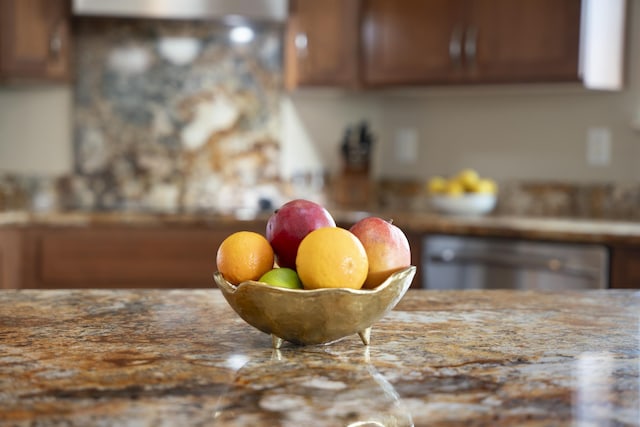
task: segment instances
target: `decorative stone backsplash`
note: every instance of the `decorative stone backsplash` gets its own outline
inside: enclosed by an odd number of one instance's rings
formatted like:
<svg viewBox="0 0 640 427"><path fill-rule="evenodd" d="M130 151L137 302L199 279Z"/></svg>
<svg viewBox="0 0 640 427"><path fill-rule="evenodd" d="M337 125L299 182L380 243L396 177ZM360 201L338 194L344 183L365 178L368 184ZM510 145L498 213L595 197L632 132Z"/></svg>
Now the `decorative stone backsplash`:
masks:
<svg viewBox="0 0 640 427"><path fill-rule="evenodd" d="M235 44L229 40L229 27L213 22L137 20L81 19L75 29L74 136L74 174L61 180L63 195L61 203L65 208L109 210L195 211L202 210L231 211L238 209L258 207L261 199L277 199L283 197L279 169L280 136L279 105L282 94L282 28L275 26L256 26L254 40L245 44Z"/></svg>
<svg viewBox="0 0 640 427"><path fill-rule="evenodd" d="M519 182L515 181L501 185L496 213L507 215L518 215L552 217L562 217L602 219L640 220L640 185L628 183L577 184L556 182Z"/></svg>
<svg viewBox="0 0 640 427"><path fill-rule="evenodd" d="M497 215L539 217L574 218L633 221L640 221L640 185L632 183L609 183L597 184L553 182L525 182L516 180L501 183L497 207L492 214ZM23 210L46 211L58 208L63 210L71 208L64 201L70 192L68 188L75 177L64 177L56 179L31 176L0 175L0 211L13 210ZM379 182L373 187L377 198L372 204L362 208L377 210L431 212L424 191L424 186L416 182L398 182Z"/></svg>

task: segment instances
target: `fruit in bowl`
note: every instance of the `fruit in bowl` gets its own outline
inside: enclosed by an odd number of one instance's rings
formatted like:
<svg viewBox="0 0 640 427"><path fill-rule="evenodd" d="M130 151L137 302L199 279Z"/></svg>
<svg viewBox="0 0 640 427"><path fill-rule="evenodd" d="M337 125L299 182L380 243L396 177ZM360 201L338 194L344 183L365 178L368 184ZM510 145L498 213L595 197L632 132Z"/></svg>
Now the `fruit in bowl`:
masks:
<svg viewBox="0 0 640 427"><path fill-rule="evenodd" d="M311 231L323 227L332 227L336 225L334 219L324 207L317 203L302 199L297 199L286 203L272 214L268 220L266 228L266 237L276 253L278 265L282 267L295 268L297 251L301 242Z"/></svg>
<svg viewBox="0 0 640 427"><path fill-rule="evenodd" d="M432 177L427 184L427 190L430 195L430 200L432 205L437 211L448 214L463 215L479 215L489 213L494 209L497 202L497 194L498 188L496 183L493 179L482 177L473 169L465 169L448 179L440 176Z"/></svg>
<svg viewBox="0 0 640 427"><path fill-rule="evenodd" d="M361 289L368 275L369 261L364 247L360 241L354 234L343 228L337 227L322 227L308 234L301 242L296 259L296 268L305 289L336 288Z"/></svg>
<svg viewBox="0 0 640 427"><path fill-rule="evenodd" d="M369 271L363 287L371 289L379 286L391 274L410 265L411 259L410 246L407 238L400 228L387 221L377 217L367 217L359 221L349 229L363 243L369 263Z"/></svg>
<svg viewBox="0 0 640 427"><path fill-rule="evenodd" d="M271 334L273 347L279 348L284 340L301 345L327 343L358 332L365 346L369 344L371 326L395 306L408 289L417 269L410 265L411 258L408 240L400 228L380 218L371 217L360 220L349 229L338 227L325 209L309 201L296 201L282 206L286 215L278 217L283 210L278 210L268 221L266 231L268 238L257 238L251 233L242 231L231 234L218 248L214 280L231 306L247 323L264 332ZM279 262L295 253L294 267L282 267ZM273 244L279 232L287 234L284 245ZM296 227L290 222L301 222L295 239L290 231ZM317 221L308 221L309 212L313 212ZM265 241L271 246L264 248Z"/></svg>

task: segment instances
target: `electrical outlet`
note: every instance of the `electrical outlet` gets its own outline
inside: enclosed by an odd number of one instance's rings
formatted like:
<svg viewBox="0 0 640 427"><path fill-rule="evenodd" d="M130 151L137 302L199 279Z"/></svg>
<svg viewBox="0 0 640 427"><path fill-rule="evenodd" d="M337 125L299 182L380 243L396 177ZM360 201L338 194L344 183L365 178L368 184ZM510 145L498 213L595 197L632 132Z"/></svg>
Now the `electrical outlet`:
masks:
<svg viewBox="0 0 640 427"><path fill-rule="evenodd" d="M592 166L606 166L610 164L611 158L611 148L612 144L611 137L611 132L609 128L603 127L592 127L587 130L587 142L586 151L587 163Z"/></svg>
<svg viewBox="0 0 640 427"><path fill-rule="evenodd" d="M417 162L418 152L418 145L419 137L417 129L413 128L402 128L395 131L395 156L397 161L404 164L409 164Z"/></svg>

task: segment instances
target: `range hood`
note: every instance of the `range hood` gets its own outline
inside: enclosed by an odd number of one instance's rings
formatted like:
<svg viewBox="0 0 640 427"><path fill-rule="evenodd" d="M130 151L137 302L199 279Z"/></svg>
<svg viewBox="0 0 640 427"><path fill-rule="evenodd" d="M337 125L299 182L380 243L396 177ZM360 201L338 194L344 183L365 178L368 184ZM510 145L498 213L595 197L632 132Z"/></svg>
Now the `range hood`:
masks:
<svg viewBox="0 0 640 427"><path fill-rule="evenodd" d="M240 19L253 21L284 22L287 16L288 0L73 0L73 14L81 16L94 16L132 18L179 19L215 20L231 21Z"/></svg>

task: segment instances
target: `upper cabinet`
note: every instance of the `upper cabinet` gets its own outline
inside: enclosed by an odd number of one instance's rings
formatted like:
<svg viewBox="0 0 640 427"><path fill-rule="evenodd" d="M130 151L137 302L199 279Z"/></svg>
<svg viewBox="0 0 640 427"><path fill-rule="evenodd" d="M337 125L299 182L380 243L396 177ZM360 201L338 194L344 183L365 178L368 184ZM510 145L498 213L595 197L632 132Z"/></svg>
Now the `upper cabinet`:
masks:
<svg viewBox="0 0 640 427"><path fill-rule="evenodd" d="M441 83L460 81L462 74L462 40L464 31L463 11L465 0L365 0L363 6L362 24L363 78L366 85L396 85L420 83Z"/></svg>
<svg viewBox="0 0 640 427"><path fill-rule="evenodd" d="M293 9L287 39L287 76L290 87L319 85L376 87L389 86L484 83L552 82L579 81L580 34L581 30L581 0L365 0L335 1L298 0L292 2Z"/></svg>
<svg viewBox="0 0 640 427"><path fill-rule="evenodd" d="M4 81L67 81L70 77L70 52L69 48L70 34L70 5L68 0L0 0L0 79Z"/></svg>
<svg viewBox="0 0 640 427"><path fill-rule="evenodd" d="M391 0L366 0L363 11L363 77L366 85L458 83L478 83L578 81L578 68L580 24L580 0L405 0L400 2Z"/></svg>
<svg viewBox="0 0 640 427"><path fill-rule="evenodd" d="M359 23L359 0L290 0L290 10L286 32L285 55L285 86L290 89L301 86L333 86L352 87L358 85Z"/></svg>
<svg viewBox="0 0 640 427"><path fill-rule="evenodd" d="M465 29L462 46L462 52L469 80L496 81L577 81L579 77L580 19L581 0L470 0L467 6L465 20Z"/></svg>

